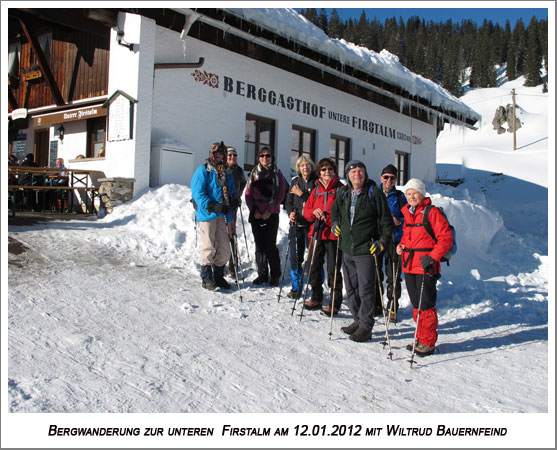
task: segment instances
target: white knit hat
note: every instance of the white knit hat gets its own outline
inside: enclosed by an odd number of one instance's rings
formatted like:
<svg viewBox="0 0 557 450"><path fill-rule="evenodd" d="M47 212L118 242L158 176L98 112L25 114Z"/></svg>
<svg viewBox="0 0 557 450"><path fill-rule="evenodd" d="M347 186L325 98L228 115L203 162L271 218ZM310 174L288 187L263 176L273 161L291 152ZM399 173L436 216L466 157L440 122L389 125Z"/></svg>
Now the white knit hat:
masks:
<svg viewBox="0 0 557 450"><path fill-rule="evenodd" d="M426 188L424 183L420 180L416 178L413 178L408 181L404 187L404 192L406 193L408 189L413 189L421 193L425 198L426 194Z"/></svg>

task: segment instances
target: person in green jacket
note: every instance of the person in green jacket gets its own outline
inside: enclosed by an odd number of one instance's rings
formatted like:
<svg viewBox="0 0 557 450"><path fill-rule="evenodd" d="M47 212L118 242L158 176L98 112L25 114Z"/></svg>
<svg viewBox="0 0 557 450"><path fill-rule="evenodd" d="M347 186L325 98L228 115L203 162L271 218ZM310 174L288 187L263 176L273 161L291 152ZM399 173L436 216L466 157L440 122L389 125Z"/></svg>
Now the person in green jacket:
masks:
<svg viewBox="0 0 557 450"><path fill-rule="evenodd" d="M376 274L375 259L389 244L395 227L386 197L373 180L368 178L365 163L355 160L348 163L345 170L348 184L342 188L332 207L331 214L334 234L340 239L340 246L343 256L342 270L349 307L353 316L353 323L340 329L356 342L365 342L370 340L374 322L375 301L383 301L376 298Z"/></svg>

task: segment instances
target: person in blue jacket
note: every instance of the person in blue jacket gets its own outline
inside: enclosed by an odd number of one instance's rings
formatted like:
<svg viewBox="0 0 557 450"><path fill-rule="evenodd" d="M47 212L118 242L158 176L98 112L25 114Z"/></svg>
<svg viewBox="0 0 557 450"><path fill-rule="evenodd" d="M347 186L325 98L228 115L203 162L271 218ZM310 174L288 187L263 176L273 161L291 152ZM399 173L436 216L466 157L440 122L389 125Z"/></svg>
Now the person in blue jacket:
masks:
<svg viewBox="0 0 557 450"><path fill-rule="evenodd" d="M404 218L401 209L408 203L406 197L400 190L396 189L397 179L397 168L393 165L389 163L382 171L380 188L385 195L395 224L394 236L392 240L392 245L379 257L378 266L380 278L379 282L383 282L383 254L384 258L388 303L389 319L392 323L397 321L397 313L399 306L399 300L401 293L401 280L400 257L395 250L402 237ZM382 315L382 311L380 308L377 312ZM381 306L378 301L376 305Z"/></svg>
<svg viewBox="0 0 557 450"><path fill-rule="evenodd" d="M230 238L228 226L233 220L233 212L239 205L234 179L231 173L227 171L225 162L226 146L221 142L215 142L210 149L210 156L194 173L191 183L192 196L196 210L196 219L199 224L201 242L200 259L202 287L213 291L218 287L222 289L230 289L230 286L224 278L224 268L231 255Z"/></svg>

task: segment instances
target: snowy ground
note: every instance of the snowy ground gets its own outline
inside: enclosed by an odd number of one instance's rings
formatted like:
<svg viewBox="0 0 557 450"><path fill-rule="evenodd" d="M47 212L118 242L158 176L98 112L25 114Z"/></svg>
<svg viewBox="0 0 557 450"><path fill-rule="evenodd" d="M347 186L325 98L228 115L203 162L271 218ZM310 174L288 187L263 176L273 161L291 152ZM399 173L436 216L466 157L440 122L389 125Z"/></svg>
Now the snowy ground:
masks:
<svg viewBox="0 0 557 450"><path fill-rule="evenodd" d="M447 446L508 447L554 446L554 312L553 293L554 253L553 193L546 188L554 181L554 156L548 154L547 95L538 97L530 104L525 99L542 91L507 82L500 90L471 90L462 100L484 115L482 127L476 132L448 129L439 136L439 176L463 175L467 181L457 188L428 183L428 195L444 209L457 230L458 251L439 283L439 352L410 368L406 347L415 332L405 288L401 300L400 323L389 328L393 359L383 345L385 326L377 321L371 343L355 344L339 330L352 321L346 304L333 322L319 313L306 311L302 320L288 298L288 275L278 303L279 289L252 285L254 244L246 222L247 249L241 225L238 230L245 281L238 292L209 292L200 287L196 233L188 186L168 185L149 190L104 218L83 221L55 222L27 227L10 226L3 238L3 335L2 446L74 447L79 446L212 446L247 447L280 446L360 447L383 446L443 447ZM492 97L503 99L513 86L518 90L524 125L520 131L521 145L531 144L514 153L506 135L499 136L491 129ZM51 426L163 427L165 435L158 438L73 438L47 437ZM434 436L438 426L508 428L505 438L429 438L387 437L387 425L433 428ZM223 423L239 427L290 427L289 438L219 437ZM215 438L179 438L167 436L169 427L215 426ZM363 425L362 435L329 436L335 424ZM295 425L327 425L326 431L314 429L321 436L295 437ZM281 258L285 254L288 223L283 212L279 234ZM378 436L364 437L365 429L383 428Z"/></svg>

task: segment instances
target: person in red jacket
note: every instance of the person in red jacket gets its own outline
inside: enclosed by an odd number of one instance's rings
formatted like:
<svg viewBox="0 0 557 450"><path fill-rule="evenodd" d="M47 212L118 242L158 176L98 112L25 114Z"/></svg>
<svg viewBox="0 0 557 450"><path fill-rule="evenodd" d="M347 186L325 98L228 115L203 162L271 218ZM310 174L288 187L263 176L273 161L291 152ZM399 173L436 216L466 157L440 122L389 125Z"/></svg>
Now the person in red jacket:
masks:
<svg viewBox="0 0 557 450"><path fill-rule="evenodd" d="M342 260L342 254L339 249L339 257L336 259L338 239L331 230L331 209L336 197L337 188L344 186L336 174L336 165L333 159L323 158L317 165L316 172L319 177L304 206L303 215L306 220L313 223L310 228L308 236L312 237L315 227L319 226L319 233L313 238L311 247L308 252L310 262L313 255L313 260L308 278L308 282L312 289L312 298L304 303L304 307L308 309L320 309L323 304L323 284L322 273L325 256L327 254L327 282L331 290L331 304L322 309L323 313L330 315L333 307L333 315L338 314L342 301L342 277L340 269ZM336 272L336 286L335 283L335 270Z"/></svg>
<svg viewBox="0 0 557 450"><path fill-rule="evenodd" d="M436 307L437 293L436 284L440 276L440 261L443 255L452 247L453 239L449 224L437 208L432 207L429 214L429 221L436 237L437 242L428 234L423 225L423 217L424 209L431 204L431 199L426 196L426 189L424 184L421 180L414 178L407 182L404 188L408 204L402 208L404 219L403 236L397 248L397 254L402 256L402 267L405 274L406 287L413 307L413 318L417 325L415 351L418 356L427 356L433 354L437 340L438 317ZM415 343L411 343L407 348L412 351Z"/></svg>

